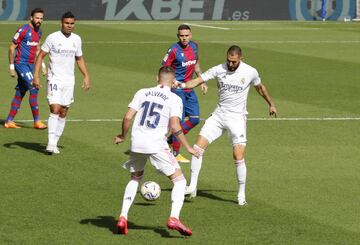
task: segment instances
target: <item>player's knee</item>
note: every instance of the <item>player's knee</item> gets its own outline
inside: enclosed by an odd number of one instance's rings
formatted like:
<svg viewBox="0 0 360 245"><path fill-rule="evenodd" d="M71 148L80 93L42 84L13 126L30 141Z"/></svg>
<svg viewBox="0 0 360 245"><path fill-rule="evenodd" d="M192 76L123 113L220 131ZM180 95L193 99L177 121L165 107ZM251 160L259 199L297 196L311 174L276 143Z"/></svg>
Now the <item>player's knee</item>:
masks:
<svg viewBox="0 0 360 245"><path fill-rule="evenodd" d="M193 126L194 127L200 123L200 118L198 117L190 117L189 120Z"/></svg>
<svg viewBox="0 0 360 245"><path fill-rule="evenodd" d="M201 147L196 144L195 143L193 147L195 151L199 153L199 156L202 156L204 154L205 150L205 149Z"/></svg>

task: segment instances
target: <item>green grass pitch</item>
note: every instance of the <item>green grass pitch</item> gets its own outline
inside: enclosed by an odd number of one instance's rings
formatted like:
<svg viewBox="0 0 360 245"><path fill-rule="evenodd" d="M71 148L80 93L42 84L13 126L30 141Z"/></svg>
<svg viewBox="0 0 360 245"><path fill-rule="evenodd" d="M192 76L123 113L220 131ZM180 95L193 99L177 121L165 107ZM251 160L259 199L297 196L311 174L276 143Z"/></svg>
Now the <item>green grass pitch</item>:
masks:
<svg viewBox="0 0 360 245"><path fill-rule="evenodd" d="M360 99L360 28L359 23L317 22L193 22L193 39L199 43L201 65L203 70L223 62L228 45L237 44L243 48L245 61L258 69L263 81L276 103L280 118L276 120L259 120L267 117L267 106L261 97L252 89L249 96L248 144L246 154L248 170L247 195L248 207L239 207L236 203L237 186L230 145L225 135L209 147L205 154L199 185L198 197L192 201L186 200L180 217L193 231L193 236L185 239L176 232L166 230L166 223L170 210L171 182L147 165L144 180L155 180L162 188L162 195L155 203L146 202L138 195L129 213L129 236L121 236L114 234L124 189L130 175L119 166L126 161L129 142L119 146L112 144L113 136L119 132L121 123L105 119L121 119L134 93L140 88L154 86L157 69L169 46L176 41L176 29L180 22L96 22L78 21L75 32L82 36L84 54L92 79L92 88L88 93L81 90L81 76L77 70L76 100L70 110L66 127L60 142L62 153L56 157L43 154L47 140L47 132L32 130L31 113L26 98L16 118L25 127L18 130L0 129L0 244L170 244L311 244L359 244L360 238ZM6 120L16 81L8 76L7 52L9 43L19 23L2 22L0 46L0 120ZM203 95L198 91L202 118L207 118L217 104L216 81L209 81L209 94ZM40 95L40 117L47 120L48 110L45 95L45 78ZM45 35L59 29L59 22L46 22L42 25ZM189 134L189 141L194 142L203 122ZM190 165L183 164L182 169L188 179ZM319 120L325 118L347 118L352 120ZM287 118L299 120L283 120Z"/></svg>

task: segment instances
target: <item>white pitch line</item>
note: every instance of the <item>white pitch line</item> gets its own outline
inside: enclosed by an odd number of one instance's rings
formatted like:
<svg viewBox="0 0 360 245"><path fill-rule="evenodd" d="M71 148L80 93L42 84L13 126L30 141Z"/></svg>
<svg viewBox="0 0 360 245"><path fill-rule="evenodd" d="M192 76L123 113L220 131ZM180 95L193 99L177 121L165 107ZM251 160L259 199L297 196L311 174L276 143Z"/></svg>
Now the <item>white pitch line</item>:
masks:
<svg viewBox="0 0 360 245"><path fill-rule="evenodd" d="M187 23L183 23L190 26L194 26L204 28L214 29L227 30L231 30L231 28L223 27L213 26L207 25L195 24Z"/></svg>
<svg viewBox="0 0 360 245"><path fill-rule="evenodd" d="M249 118L246 120L253 121L359 121L360 117L322 117L314 118L308 117L310 118ZM123 120L121 119L67 119L67 122L120 122ZM18 122L33 122L33 120L15 120ZM207 119L201 118L201 121L205 121Z"/></svg>
<svg viewBox="0 0 360 245"><path fill-rule="evenodd" d="M198 42L200 43L223 44L233 43L252 44L356 44L360 43L360 40L227 40L229 41L224 40L204 41L199 40ZM125 44L155 44L153 45L162 44L168 44L172 42L170 41L103 41L99 40L101 41L84 41L83 44L105 44L109 45L118 44L120 45ZM0 44L8 44L8 42L2 41L0 41Z"/></svg>

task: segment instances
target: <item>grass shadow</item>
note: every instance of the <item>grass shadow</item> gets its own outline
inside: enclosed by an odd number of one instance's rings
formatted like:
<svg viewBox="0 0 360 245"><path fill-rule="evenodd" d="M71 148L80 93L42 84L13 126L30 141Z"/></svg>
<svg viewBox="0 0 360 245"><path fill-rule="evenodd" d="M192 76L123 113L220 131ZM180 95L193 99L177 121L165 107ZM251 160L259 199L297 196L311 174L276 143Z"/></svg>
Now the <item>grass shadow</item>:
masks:
<svg viewBox="0 0 360 245"><path fill-rule="evenodd" d="M102 228L108 229L111 233L115 234L119 234L117 232L117 226L116 228L117 221L114 217L110 216L97 216L96 218L92 218L84 219L80 221L80 224L85 224L83 225L89 224ZM138 225L130 221L128 221L128 228L130 233L132 229L133 230L152 230L156 233L160 234L161 237L170 238L181 238L184 236L172 236L166 228L160 227L148 226Z"/></svg>
<svg viewBox="0 0 360 245"><path fill-rule="evenodd" d="M19 147L25 149L35 151L41 153L45 153L46 147L47 146L40 143L29 142L15 141L17 142L9 143L5 143L3 146L10 149L15 149Z"/></svg>

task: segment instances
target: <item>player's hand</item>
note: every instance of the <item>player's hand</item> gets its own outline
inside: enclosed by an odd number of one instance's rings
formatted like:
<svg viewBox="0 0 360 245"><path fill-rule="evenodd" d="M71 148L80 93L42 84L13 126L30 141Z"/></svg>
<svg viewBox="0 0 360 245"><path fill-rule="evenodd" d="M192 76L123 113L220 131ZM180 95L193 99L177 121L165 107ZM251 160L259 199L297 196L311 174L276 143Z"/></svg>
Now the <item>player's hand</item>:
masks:
<svg viewBox="0 0 360 245"><path fill-rule="evenodd" d="M13 69L9 69L9 73L11 77L15 77L16 75L16 71Z"/></svg>
<svg viewBox="0 0 360 245"><path fill-rule="evenodd" d="M32 83L32 84L35 88L39 90L42 86L41 87L40 80L37 76L34 76Z"/></svg>
<svg viewBox="0 0 360 245"><path fill-rule="evenodd" d="M188 152L197 158L201 157L200 156L200 152L195 150L193 147L189 147L187 150Z"/></svg>
<svg viewBox="0 0 360 245"><path fill-rule="evenodd" d="M125 137L123 135L119 134L120 135L115 136L114 140L114 144L119 144L124 142L125 141Z"/></svg>
<svg viewBox="0 0 360 245"><path fill-rule="evenodd" d="M273 117L277 118L277 111L275 106L270 106L269 109L269 115L271 116L275 116Z"/></svg>
<svg viewBox="0 0 360 245"><path fill-rule="evenodd" d="M47 71L46 67L42 67L42 74L44 77L47 73Z"/></svg>
<svg viewBox="0 0 360 245"><path fill-rule="evenodd" d="M201 90L203 95L205 95L207 93L208 89L208 87L206 83L202 83L201 86Z"/></svg>
<svg viewBox="0 0 360 245"><path fill-rule="evenodd" d="M83 82L82 88L86 91L90 89L90 78L88 77L84 77Z"/></svg>
<svg viewBox="0 0 360 245"><path fill-rule="evenodd" d="M181 87L181 82L180 82L176 80L174 80L172 86L172 88L181 88L180 85Z"/></svg>

